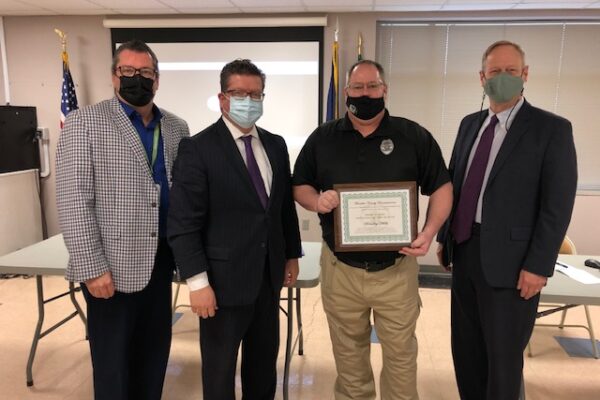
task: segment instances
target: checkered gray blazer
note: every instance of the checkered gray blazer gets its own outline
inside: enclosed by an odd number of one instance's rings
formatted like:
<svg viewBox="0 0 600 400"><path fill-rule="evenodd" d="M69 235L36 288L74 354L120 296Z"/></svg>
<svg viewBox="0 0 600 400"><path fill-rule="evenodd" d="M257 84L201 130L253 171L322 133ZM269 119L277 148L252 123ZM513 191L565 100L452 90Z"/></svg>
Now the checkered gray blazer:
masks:
<svg viewBox="0 0 600 400"><path fill-rule="evenodd" d="M69 113L59 140L56 157L57 205L60 225L69 254L69 261L66 276L69 281L82 282L110 271L117 291L129 293L142 290L150 280L158 243L159 191L153 180L144 148L135 129L116 97ZM163 138L166 168L170 186L172 165L181 139L190 135L186 122L162 109L161 134Z"/></svg>

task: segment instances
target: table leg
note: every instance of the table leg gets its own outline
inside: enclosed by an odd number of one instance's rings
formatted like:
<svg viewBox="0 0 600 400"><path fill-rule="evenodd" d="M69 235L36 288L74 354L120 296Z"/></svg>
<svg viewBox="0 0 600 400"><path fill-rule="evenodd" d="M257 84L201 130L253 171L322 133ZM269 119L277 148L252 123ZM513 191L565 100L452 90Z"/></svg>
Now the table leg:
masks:
<svg viewBox="0 0 600 400"><path fill-rule="evenodd" d="M43 284L41 275L36 275L37 294L38 312L38 320L34 334L32 343L26 368L26 383L28 387L34 386L33 385L32 367L38 343L41 337L41 332L45 314L44 311Z"/></svg>
<svg viewBox="0 0 600 400"><path fill-rule="evenodd" d="M288 392L289 376L289 370L291 359L291 345L293 330L293 289L288 287L287 306L287 332L286 349L284 367L283 390L283 399L288 400L289 396Z"/></svg>
<svg viewBox="0 0 600 400"><path fill-rule="evenodd" d="M298 353L299 355L303 355L303 329L301 309L301 290L300 288L296 288L296 307L297 323L299 339L299 346Z"/></svg>
<svg viewBox="0 0 600 400"><path fill-rule="evenodd" d="M69 282L69 293L71 301L79 315L82 321L86 328L86 333L87 331L87 320L85 315L75 296L75 293L81 290L80 288L75 288L75 286L73 282Z"/></svg>
<svg viewBox="0 0 600 400"><path fill-rule="evenodd" d="M587 305L585 305L584 308L588 324L590 337L591 341L594 358L598 359L599 355L596 341L592 323L590 316L589 310Z"/></svg>

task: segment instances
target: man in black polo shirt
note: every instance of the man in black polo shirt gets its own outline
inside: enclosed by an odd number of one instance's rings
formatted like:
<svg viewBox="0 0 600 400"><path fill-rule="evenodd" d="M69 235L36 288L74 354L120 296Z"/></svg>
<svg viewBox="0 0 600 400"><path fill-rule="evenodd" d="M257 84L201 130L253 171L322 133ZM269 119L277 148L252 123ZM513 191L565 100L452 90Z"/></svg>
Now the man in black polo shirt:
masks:
<svg viewBox="0 0 600 400"><path fill-rule="evenodd" d="M334 390L336 400L363 399L374 399L376 395L373 374L370 362L370 315L372 309L376 329L383 351L383 366L380 382L382 399L418 399L416 384L417 341L414 333L419 312L418 267L415 257L426 254L433 238L449 214L452 203L452 185L438 145L428 131L414 122L403 118L391 117L385 108L384 102L387 91L382 65L370 60L361 60L350 68L345 89L346 103L349 111L344 118L328 122L316 129L308 139L297 160L294 171L294 197L305 209L319 213L324 241L321 260L322 298L328 321L338 376ZM332 188L334 184L353 183L394 182L416 181L422 194L430 196L425 226L412 243L398 252L334 252L333 210L339 205L339 196Z"/></svg>

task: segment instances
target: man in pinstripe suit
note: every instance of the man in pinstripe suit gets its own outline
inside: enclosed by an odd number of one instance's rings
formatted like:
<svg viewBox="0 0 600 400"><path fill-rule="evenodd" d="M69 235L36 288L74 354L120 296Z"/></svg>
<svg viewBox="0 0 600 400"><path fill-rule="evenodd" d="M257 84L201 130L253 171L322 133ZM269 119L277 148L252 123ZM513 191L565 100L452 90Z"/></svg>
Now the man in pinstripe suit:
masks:
<svg viewBox="0 0 600 400"><path fill-rule="evenodd" d="M247 400L269 400L274 398L276 385L276 362L279 344L279 293L283 285L294 285L298 272L298 258L301 252L297 217L292 194L288 152L283 138L256 127L255 123L261 115L265 75L248 60L235 60L224 67L221 73L221 92L219 96L222 118L194 137L182 141L173 171L173 184L169 214L169 237L182 279L186 279L190 288L190 305L200 317L200 336L204 400L234 400L235 376L238 350L242 342L242 360L241 375L243 398Z"/></svg>
<svg viewBox="0 0 600 400"><path fill-rule="evenodd" d="M67 279L81 284L87 304L88 330L94 377L95 399L160 399L169 354L171 337L171 283L174 266L173 256L166 240L166 218L171 168L180 139L189 135L187 124L169 112L159 109L152 101L159 82L158 61L151 49L143 42L131 41L120 46L115 53L112 66L112 80L116 97L70 113L60 137L57 152L57 201L60 223L69 255Z"/></svg>

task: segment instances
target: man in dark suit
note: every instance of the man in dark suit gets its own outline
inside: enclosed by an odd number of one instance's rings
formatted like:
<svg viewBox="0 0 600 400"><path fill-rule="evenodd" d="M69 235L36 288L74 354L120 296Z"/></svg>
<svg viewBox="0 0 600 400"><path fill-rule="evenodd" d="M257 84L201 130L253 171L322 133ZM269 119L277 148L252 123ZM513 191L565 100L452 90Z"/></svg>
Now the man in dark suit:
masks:
<svg viewBox="0 0 600 400"><path fill-rule="evenodd" d="M576 192L577 172L576 158L571 125L568 120L532 106L522 97L523 85L529 75L523 50L516 43L501 41L491 45L483 55L480 81L490 101L490 109L469 115L462 120L449 166L454 186L454 203L452 215L438 239L445 246L440 246L441 264L448 266L452 263L452 348L456 377L461 398L474 400L493 399L514 400L518 398L522 376L523 354L532 332L541 290L553 273L558 251L569 224Z"/></svg>
<svg viewBox="0 0 600 400"><path fill-rule="evenodd" d="M160 399L169 355L171 340L171 288L175 263L166 239L166 227L171 168L181 138L189 136L188 126L184 121L154 104L153 99L159 84L158 60L153 51L143 42L134 40L121 45L115 52L112 67L112 81L116 97L69 113L59 140L56 159L57 201L59 220L69 256L66 278L74 282L80 282L87 304L88 330L93 369L95 400Z"/></svg>
<svg viewBox="0 0 600 400"><path fill-rule="evenodd" d="M181 276L189 284L191 308L200 316L200 341L202 357L203 392L205 400L227 400L235 398L234 384L238 349L242 341L241 379L244 399L274 399L276 384L276 362L279 344L279 293L283 284L290 286L294 284L298 273L298 259L301 255L299 229L292 193L288 151L284 139L255 126L255 122L261 117L265 75L249 60L238 59L226 65L221 72L219 100L223 117L199 134L181 143L173 172L174 182L171 194L168 233Z"/></svg>

